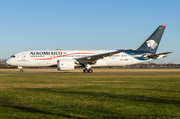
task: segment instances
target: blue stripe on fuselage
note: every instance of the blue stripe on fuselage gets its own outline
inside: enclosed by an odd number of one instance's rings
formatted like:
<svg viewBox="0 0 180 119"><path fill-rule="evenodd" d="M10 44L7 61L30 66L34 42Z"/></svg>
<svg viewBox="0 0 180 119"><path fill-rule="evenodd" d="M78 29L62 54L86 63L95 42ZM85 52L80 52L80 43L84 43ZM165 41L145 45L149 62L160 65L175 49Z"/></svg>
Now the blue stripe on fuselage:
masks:
<svg viewBox="0 0 180 119"><path fill-rule="evenodd" d="M130 53L124 52L122 52L137 60L142 61L146 61L150 60L150 58L146 59L140 59L129 54Z"/></svg>

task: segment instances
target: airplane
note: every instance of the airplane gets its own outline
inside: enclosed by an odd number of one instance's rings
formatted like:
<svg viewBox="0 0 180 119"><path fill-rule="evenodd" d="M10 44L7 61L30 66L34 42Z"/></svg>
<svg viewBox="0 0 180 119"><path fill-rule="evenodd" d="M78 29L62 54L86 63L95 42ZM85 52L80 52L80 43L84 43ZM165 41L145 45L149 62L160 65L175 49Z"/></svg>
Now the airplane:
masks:
<svg viewBox="0 0 180 119"><path fill-rule="evenodd" d="M93 72L92 67L113 66L123 66L136 64L153 61L159 59L163 58L167 56L167 54L171 53L173 52L156 53L163 34L165 29L167 25L161 25L157 27L157 28L140 46L135 49L119 50L121 49L115 50L39 50L25 51L12 55L6 62L8 65L17 66L21 73L23 72L23 67L51 67L55 66L60 71L73 70L77 67L84 67L86 68L82 71L85 73L91 73Z"/></svg>

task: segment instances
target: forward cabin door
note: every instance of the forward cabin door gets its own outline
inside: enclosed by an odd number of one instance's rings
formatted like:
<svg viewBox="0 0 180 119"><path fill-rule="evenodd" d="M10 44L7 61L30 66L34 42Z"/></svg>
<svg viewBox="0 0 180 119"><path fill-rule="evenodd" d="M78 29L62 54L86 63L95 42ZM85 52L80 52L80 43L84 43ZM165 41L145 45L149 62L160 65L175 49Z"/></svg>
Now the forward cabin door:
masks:
<svg viewBox="0 0 180 119"><path fill-rule="evenodd" d="M22 53L21 55L21 59L24 60L26 60L26 53Z"/></svg>

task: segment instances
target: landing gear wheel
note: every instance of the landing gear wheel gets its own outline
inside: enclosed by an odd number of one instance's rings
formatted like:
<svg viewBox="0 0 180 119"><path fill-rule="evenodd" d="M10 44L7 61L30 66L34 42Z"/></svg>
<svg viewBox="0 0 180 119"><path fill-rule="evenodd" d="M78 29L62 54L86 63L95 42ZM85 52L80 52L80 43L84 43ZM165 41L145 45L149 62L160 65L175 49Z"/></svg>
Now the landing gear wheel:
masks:
<svg viewBox="0 0 180 119"><path fill-rule="evenodd" d="M23 73L23 69L20 69L20 73Z"/></svg>
<svg viewBox="0 0 180 119"><path fill-rule="evenodd" d="M88 73L92 73L93 71L94 70L90 69L89 68Z"/></svg>
<svg viewBox="0 0 180 119"><path fill-rule="evenodd" d="M84 69L83 71L84 73L88 73L88 69Z"/></svg>
<svg viewBox="0 0 180 119"><path fill-rule="evenodd" d="M91 69L84 69L83 72L86 73L92 73L94 71Z"/></svg>

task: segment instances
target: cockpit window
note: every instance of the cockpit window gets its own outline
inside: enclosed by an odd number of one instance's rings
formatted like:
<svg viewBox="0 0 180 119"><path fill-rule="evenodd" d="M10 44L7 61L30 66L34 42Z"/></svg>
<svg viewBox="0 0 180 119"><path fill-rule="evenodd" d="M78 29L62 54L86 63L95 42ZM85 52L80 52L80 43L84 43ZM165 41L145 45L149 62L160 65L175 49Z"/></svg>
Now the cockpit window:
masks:
<svg viewBox="0 0 180 119"><path fill-rule="evenodd" d="M15 55L13 55L9 58L15 58Z"/></svg>

